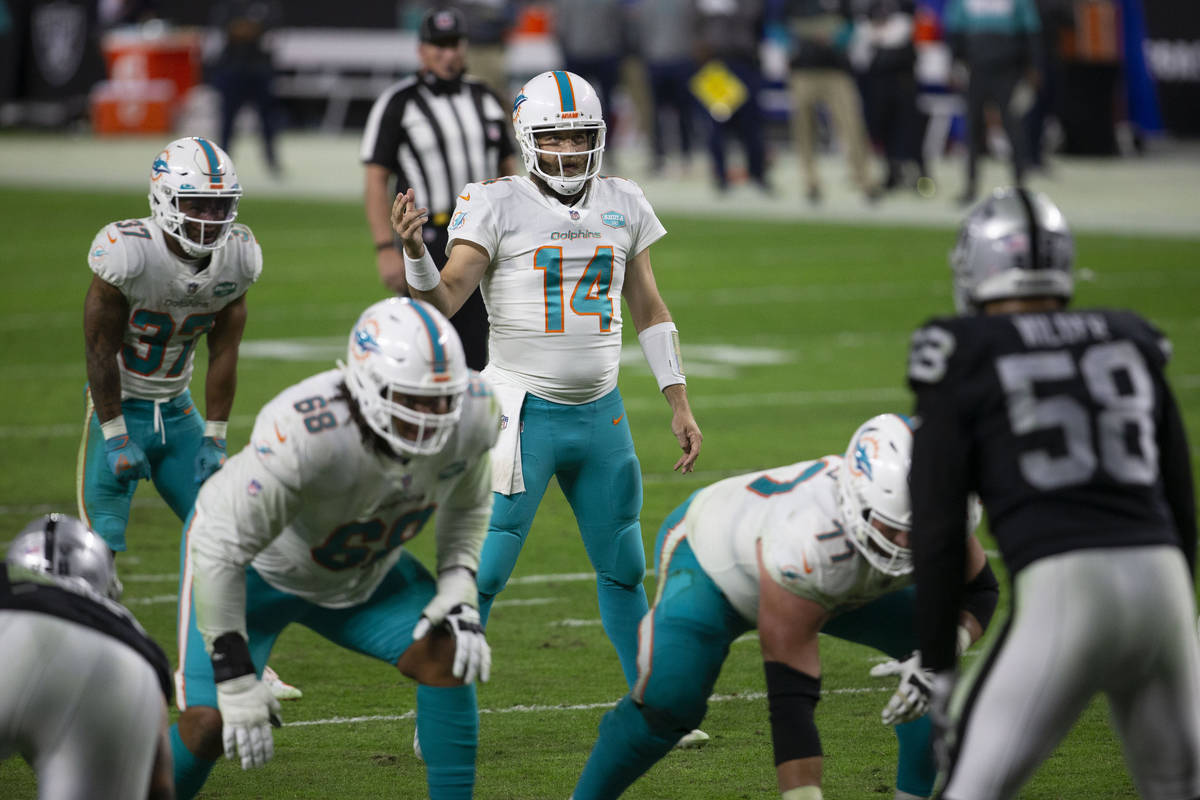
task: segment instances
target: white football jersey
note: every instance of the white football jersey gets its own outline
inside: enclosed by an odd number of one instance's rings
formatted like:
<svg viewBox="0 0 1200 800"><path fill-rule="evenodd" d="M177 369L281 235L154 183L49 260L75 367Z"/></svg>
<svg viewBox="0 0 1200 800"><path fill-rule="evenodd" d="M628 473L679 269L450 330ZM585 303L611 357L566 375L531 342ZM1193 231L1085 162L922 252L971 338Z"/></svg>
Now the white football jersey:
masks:
<svg viewBox="0 0 1200 800"><path fill-rule="evenodd" d="M365 443L345 401L336 398L343 373L332 369L295 384L268 403L258 415L250 443L204 483L197 498L193 522L186 533L197 585L215 569L250 563L271 586L329 608L348 607L365 601L400 556L403 543L416 536L437 510L438 570L461 564L475 571L490 515L492 499L489 456L498 428L498 408L485 380L473 372L459 424L440 454L405 459L380 453ZM244 619L222 619L225 609L203 608L197 587L197 624L207 640L210 634L244 629Z"/></svg>
<svg viewBox="0 0 1200 800"><path fill-rule="evenodd" d="M104 227L93 240L87 262L97 276L119 289L128 301L130 316L117 359L121 377L122 397L162 401L176 397L188 388L193 368L196 341L213 327L215 316L225 306L242 296L262 273L262 251L248 227L235 223L227 243L212 254L209 265L198 273L168 250L164 233L150 217L114 222Z"/></svg>
<svg viewBox="0 0 1200 800"><path fill-rule="evenodd" d="M876 570L858 554L843 525L837 496L837 471L841 466L842 456L831 455L824 458L725 479L696 493L684 518L687 540L700 564L744 618L756 625L760 589L755 544L761 539L764 564L769 575L788 591L815 602L831 612L846 611L911 583L911 575L892 577Z"/></svg>
<svg viewBox="0 0 1200 800"><path fill-rule="evenodd" d="M622 178L594 177L580 201L571 207L544 195L529 177L511 176L465 186L449 225L447 252L461 239L484 247L492 261L480 284L490 321L489 368L534 395L558 403L581 404L599 399L617 386L621 342L621 298L627 262L667 233L636 183Z"/></svg>

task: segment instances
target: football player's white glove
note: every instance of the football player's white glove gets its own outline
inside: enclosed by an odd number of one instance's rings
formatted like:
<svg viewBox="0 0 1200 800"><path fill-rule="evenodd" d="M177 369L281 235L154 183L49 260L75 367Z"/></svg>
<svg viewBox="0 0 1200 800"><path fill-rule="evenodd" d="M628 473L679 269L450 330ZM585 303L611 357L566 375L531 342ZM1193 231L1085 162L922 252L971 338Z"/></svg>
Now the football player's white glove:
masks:
<svg viewBox="0 0 1200 800"><path fill-rule="evenodd" d="M415 642L427 635L433 628L445 624L455 638L455 651L452 674L468 685L477 678L482 682L489 680L491 661L490 648L486 640L479 613L476 607L478 592L474 573L464 567L452 567L439 575L437 594L425 608L411 636Z"/></svg>
<svg viewBox="0 0 1200 800"><path fill-rule="evenodd" d="M933 672L921 668L919 652L915 652L910 658L902 662L892 660L873 667L870 671L871 677L900 676L899 685L881 713L881 719L884 725L897 725L912 721L924 715L929 709L933 676Z"/></svg>
<svg viewBox="0 0 1200 800"><path fill-rule="evenodd" d="M264 766L273 756L273 739L270 726L281 726L280 712L281 707L268 686L251 673L216 683L218 705L222 718L222 734L225 757L232 759L240 755L242 769Z"/></svg>

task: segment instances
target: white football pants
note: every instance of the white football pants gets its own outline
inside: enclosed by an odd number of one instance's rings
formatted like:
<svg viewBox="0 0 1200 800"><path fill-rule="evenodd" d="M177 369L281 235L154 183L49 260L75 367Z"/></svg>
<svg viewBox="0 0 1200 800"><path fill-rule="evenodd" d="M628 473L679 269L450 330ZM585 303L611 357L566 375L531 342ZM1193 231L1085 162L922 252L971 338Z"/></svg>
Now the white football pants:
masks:
<svg viewBox="0 0 1200 800"><path fill-rule="evenodd" d="M1139 795L1148 800L1192 800L1200 795L1200 658L1193 587L1180 550L1167 546L1079 550L1038 560L1018 574L1015 584L1016 609L1001 638L955 691L951 706L958 749L948 771L939 778L945 800L1005 800L1013 797L1060 742L1096 693L1105 693Z"/></svg>
<svg viewBox="0 0 1200 800"><path fill-rule="evenodd" d="M0 760L15 751L25 756L37 774L39 798L59 800L128 800L145 797L167 708L154 670L142 655L111 636L49 614L24 611L0 610L0 653L4 654L4 667L0 671Z"/></svg>

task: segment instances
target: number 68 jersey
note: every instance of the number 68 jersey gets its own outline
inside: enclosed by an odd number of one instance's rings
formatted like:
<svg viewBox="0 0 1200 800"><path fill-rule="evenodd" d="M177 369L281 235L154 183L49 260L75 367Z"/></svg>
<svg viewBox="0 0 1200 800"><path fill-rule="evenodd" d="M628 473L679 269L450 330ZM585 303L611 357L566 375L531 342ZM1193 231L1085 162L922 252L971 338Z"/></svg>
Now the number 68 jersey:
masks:
<svg viewBox="0 0 1200 800"><path fill-rule="evenodd" d="M193 369L195 345L199 337L211 330L218 312L243 295L262 273L262 253L249 228L236 222L225 245L213 252L208 267L197 272L167 248L164 232L149 217L119 221L105 226L93 239L87 263L96 276L120 290L128 302L130 315L117 359L120 372L123 398L168 400L187 390Z"/></svg>
<svg viewBox="0 0 1200 800"><path fill-rule="evenodd" d="M1179 544L1167 482L1190 473L1178 415L1164 373L1170 345L1155 327L1132 312L1104 310L1042 312L933 319L912 337L908 376L916 397L917 428L911 479L914 509L927 509L939 517L914 519L914 529L951 530L945 523L966 491L979 491L993 532L1010 571L1015 572L1039 558L1081 548ZM1181 468L1167 466L1183 458Z"/></svg>
<svg viewBox="0 0 1200 800"><path fill-rule="evenodd" d="M627 263L666 233L637 184L621 178L599 177L592 179L578 203L568 206L541 193L531 178L513 176L465 186L448 227L448 251L458 239L472 242L486 250L492 261L480 284L490 320L489 369L542 399L565 404L583 404L600 398L616 387L621 347L621 299Z"/></svg>

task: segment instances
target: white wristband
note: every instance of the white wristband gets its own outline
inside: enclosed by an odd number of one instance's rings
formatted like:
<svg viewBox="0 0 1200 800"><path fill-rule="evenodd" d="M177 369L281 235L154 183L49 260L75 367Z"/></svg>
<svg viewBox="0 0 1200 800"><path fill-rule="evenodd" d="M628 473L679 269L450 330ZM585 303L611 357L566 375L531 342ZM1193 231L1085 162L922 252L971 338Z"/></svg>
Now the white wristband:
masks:
<svg viewBox="0 0 1200 800"><path fill-rule="evenodd" d="M407 283L410 289L425 292L434 290L441 280L440 275L429 253L428 247L426 247L421 258L413 260L404 252L405 274Z"/></svg>
<svg viewBox="0 0 1200 800"><path fill-rule="evenodd" d="M204 438L227 439L227 433L228 421L206 420L205 424L204 433Z"/></svg>
<svg viewBox="0 0 1200 800"><path fill-rule="evenodd" d="M782 800L823 800L821 791L819 787L810 785L791 789L782 792Z"/></svg>
<svg viewBox="0 0 1200 800"><path fill-rule="evenodd" d="M111 439L118 436L127 435L127 428L123 415L118 415L112 419L102 423L100 427L105 440Z"/></svg>
<svg viewBox="0 0 1200 800"><path fill-rule="evenodd" d="M664 322L649 327L639 333L638 338L649 366L657 381L660 391L671 385L686 383L682 365L678 332L673 322Z"/></svg>

